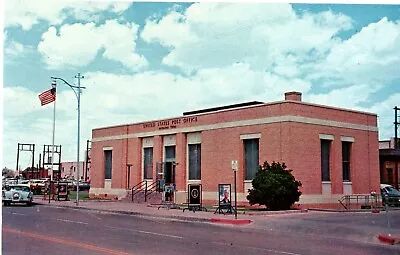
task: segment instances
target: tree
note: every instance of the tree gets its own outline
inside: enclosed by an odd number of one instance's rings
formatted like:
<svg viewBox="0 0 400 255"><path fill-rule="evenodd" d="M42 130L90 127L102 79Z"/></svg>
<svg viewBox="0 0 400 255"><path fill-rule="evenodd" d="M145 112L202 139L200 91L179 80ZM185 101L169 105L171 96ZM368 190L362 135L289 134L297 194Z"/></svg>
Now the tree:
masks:
<svg viewBox="0 0 400 255"><path fill-rule="evenodd" d="M7 176L7 175L9 171L10 170L6 167L5 166L2 170L2 176Z"/></svg>
<svg viewBox="0 0 400 255"><path fill-rule="evenodd" d="M2 170L2 176L4 176L10 178L14 177L15 175L15 171L7 168L8 167L4 167Z"/></svg>
<svg viewBox="0 0 400 255"><path fill-rule="evenodd" d="M301 182L296 180L292 174L292 170L286 169L287 167L284 163L274 162L270 165L266 160L261 167L260 165L258 171L252 182L253 189L249 189L249 195L246 195L250 205L259 204L260 206L265 205L270 210L288 210L294 203L298 201L302 193L298 189L302 186Z"/></svg>

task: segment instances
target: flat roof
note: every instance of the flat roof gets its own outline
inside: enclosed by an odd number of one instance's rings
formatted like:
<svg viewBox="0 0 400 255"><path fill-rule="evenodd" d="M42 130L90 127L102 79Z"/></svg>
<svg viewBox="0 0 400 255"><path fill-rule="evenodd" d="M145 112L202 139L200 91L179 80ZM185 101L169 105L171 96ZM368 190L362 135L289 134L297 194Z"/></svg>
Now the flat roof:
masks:
<svg viewBox="0 0 400 255"><path fill-rule="evenodd" d="M265 104L264 102L256 101L250 101L252 102L247 102L222 106L209 108L197 110L185 112L183 112L183 116L206 113L214 112L218 111L231 109L240 108L257 105L264 104Z"/></svg>
<svg viewBox="0 0 400 255"><path fill-rule="evenodd" d="M360 114L364 114L373 116L377 116L377 114L373 113L355 110L343 108L324 105L293 100L283 100L279 101L275 101L267 103L259 101L253 101L223 106L209 108L184 112L183 116L198 115L210 113L214 113L226 111L230 111L238 109L265 106L276 105L274 104L290 103L301 104L315 107L319 107L333 110L351 112ZM137 125L153 121L159 121L177 118L182 117L182 116L167 117L166 118L149 120L130 123L121 124L102 127L91 129L96 130L109 128L113 128L122 126Z"/></svg>

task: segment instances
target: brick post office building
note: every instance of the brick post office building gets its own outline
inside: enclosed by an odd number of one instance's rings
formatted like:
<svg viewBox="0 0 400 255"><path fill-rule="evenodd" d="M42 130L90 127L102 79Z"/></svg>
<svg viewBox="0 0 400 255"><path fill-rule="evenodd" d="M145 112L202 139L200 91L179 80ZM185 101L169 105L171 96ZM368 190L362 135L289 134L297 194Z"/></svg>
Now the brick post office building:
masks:
<svg viewBox="0 0 400 255"><path fill-rule="evenodd" d="M345 194L368 194L379 189L379 146L376 114L337 108L303 102L299 92L287 92L284 100L270 103L252 102L188 112L179 117L131 124L99 128L92 130L92 184L89 195L95 197L122 198L128 194L129 188L144 180L151 182L161 178L176 185L175 202L180 203L187 201L187 184L202 184L203 204L215 204L218 200L218 184L231 183L233 188L232 160L238 160L237 184L239 204L247 204L246 195L259 164L274 161L284 162L293 171L294 177L302 182L302 195L298 204L304 205L317 204L326 206L338 203L338 199Z"/></svg>

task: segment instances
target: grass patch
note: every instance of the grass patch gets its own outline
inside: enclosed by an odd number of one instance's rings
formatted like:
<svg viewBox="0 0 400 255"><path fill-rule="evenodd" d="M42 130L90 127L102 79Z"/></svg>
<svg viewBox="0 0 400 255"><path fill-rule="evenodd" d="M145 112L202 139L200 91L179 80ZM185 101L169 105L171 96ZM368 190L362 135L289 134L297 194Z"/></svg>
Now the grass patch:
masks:
<svg viewBox="0 0 400 255"><path fill-rule="evenodd" d="M80 191L79 194L79 200L89 200L89 193L86 191ZM76 200L76 191L70 191L69 195L69 199L72 200Z"/></svg>

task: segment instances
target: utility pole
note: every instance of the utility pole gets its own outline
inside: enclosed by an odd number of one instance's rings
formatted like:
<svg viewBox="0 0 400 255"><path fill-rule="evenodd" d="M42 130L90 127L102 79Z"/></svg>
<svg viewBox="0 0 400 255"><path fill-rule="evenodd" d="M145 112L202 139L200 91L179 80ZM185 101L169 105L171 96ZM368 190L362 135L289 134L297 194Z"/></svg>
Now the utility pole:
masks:
<svg viewBox="0 0 400 255"><path fill-rule="evenodd" d="M40 172L41 168L41 154L39 154L39 159L38 170L38 174L37 178L41 178L40 174L41 170Z"/></svg>
<svg viewBox="0 0 400 255"><path fill-rule="evenodd" d="M78 125L77 144L77 184L76 201L76 205L79 205L79 190L80 172L79 162L80 148L80 99L81 89L80 82L81 78L84 78L79 72L77 76L74 77L78 79L78 89L77 93L78 109Z"/></svg>
<svg viewBox="0 0 400 255"><path fill-rule="evenodd" d="M51 77L52 79L57 80L61 80L72 89L76 96L78 105L78 122L77 141L77 184L76 201L76 205L80 204L79 203L79 182L80 168L79 164L80 148L80 99L81 89L85 89L85 87L81 87L80 80L85 77L83 76L79 73L74 77L78 79L78 86L74 86L70 84L65 80L63 78L57 77Z"/></svg>
<svg viewBox="0 0 400 255"><path fill-rule="evenodd" d="M400 108L399 109L396 105L394 108L395 112L395 120L394 124L395 130L395 139L394 144L395 154L396 156L399 149L398 132L398 127L400 124L398 121L398 112ZM398 163L399 159L395 156L395 186L397 190L399 187L399 174Z"/></svg>
<svg viewBox="0 0 400 255"><path fill-rule="evenodd" d="M397 106L394 107L395 113L395 123L394 121L395 129L395 140L394 149L397 150L399 149L399 144L397 140L398 140L398 125L400 125L400 123L398 121L398 110L400 110Z"/></svg>

